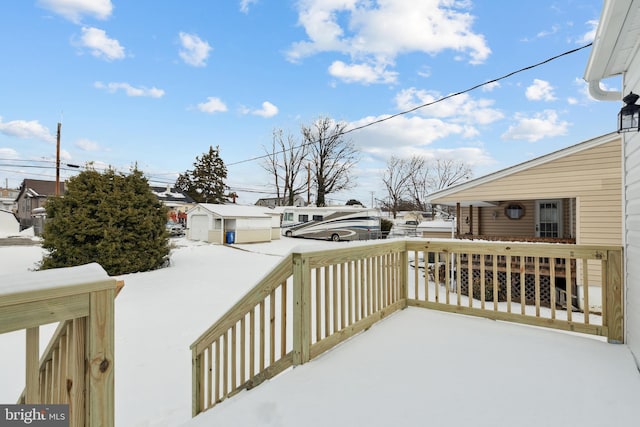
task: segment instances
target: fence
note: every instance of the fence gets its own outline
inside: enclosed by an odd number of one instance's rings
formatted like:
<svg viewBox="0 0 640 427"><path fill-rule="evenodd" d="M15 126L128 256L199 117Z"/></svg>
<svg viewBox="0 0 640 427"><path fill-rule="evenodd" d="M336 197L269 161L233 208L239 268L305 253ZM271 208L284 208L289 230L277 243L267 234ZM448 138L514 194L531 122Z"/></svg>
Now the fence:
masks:
<svg viewBox="0 0 640 427"><path fill-rule="evenodd" d="M110 277L97 263L83 266L41 271L27 274L3 277L0 289L0 333L26 329L26 373L25 388L17 403L25 404L69 404L70 426L95 426L108 427L114 425L114 300L117 287L123 284ZM40 325L60 322L48 346L40 357L39 345Z"/></svg>
<svg viewBox="0 0 640 427"><path fill-rule="evenodd" d="M612 342L622 342L622 249L618 247L591 247L577 245L462 242L458 240L436 240L411 239L352 245L333 250L294 253L287 256L239 302L192 344L192 412L194 416L242 390L251 388L292 366L305 363L392 313L407 306L415 306L605 336ZM601 314L590 313L588 300L584 312L577 313L571 303L562 308L557 305L553 296L548 308L540 302L540 278L548 275L554 288L556 266L574 265L578 263L599 262L603 271L601 283L603 308ZM528 276L533 276L533 298L529 302L524 298ZM569 278L563 290L571 296L577 284ZM517 276L520 301L513 301L512 292ZM581 271L581 282L589 284L588 268ZM504 281L494 280L489 284L487 272ZM550 266L546 272L541 270L541 264ZM463 281L469 291L463 296ZM480 256L485 262L473 264ZM570 268L563 275L572 275Z"/></svg>

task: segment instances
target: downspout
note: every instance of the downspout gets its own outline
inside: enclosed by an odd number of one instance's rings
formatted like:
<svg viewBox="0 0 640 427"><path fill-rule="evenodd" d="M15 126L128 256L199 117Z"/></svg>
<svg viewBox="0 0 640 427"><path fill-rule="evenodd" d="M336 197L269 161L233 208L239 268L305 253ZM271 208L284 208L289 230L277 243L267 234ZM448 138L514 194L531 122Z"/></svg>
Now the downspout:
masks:
<svg viewBox="0 0 640 427"><path fill-rule="evenodd" d="M618 91L606 91L601 88L600 84L600 80L588 81L588 86L590 95L597 100L604 101L621 101L622 97L622 92Z"/></svg>

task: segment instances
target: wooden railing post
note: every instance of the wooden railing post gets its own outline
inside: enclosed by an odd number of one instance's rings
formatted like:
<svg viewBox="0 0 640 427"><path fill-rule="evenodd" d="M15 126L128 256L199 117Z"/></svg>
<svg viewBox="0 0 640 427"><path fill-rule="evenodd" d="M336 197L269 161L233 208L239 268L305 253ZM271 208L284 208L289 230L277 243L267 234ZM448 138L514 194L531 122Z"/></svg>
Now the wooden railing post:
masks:
<svg viewBox="0 0 640 427"><path fill-rule="evenodd" d="M26 329L26 375L25 398L25 404L36 404L40 403L39 356L39 326Z"/></svg>
<svg viewBox="0 0 640 427"><path fill-rule="evenodd" d="M622 250L607 250L606 271L606 302L604 323L608 328L608 333L607 338L609 343L624 343L624 336L623 291L623 271Z"/></svg>
<svg viewBox="0 0 640 427"><path fill-rule="evenodd" d="M202 354L198 354L195 348L192 351L192 417L194 417L204 410L204 397L202 391L202 371L201 366Z"/></svg>
<svg viewBox="0 0 640 427"><path fill-rule="evenodd" d="M311 332L310 294L311 272L309 266L308 259L299 253L293 254L293 361L293 366L306 363L310 360Z"/></svg>
<svg viewBox="0 0 640 427"><path fill-rule="evenodd" d="M71 351L69 364L70 368L69 377L69 382L67 384L67 389L69 405L70 426L83 426L85 423L85 392L86 388L85 365L86 343L86 317L73 319L71 323L70 351Z"/></svg>
<svg viewBox="0 0 640 427"><path fill-rule="evenodd" d="M87 352L86 356L88 365L86 391L87 391L86 406L87 415L86 419L89 426L114 427L114 306L115 292L115 288L90 293L90 312L88 318L86 334L87 340Z"/></svg>
<svg viewBox="0 0 640 427"><path fill-rule="evenodd" d="M400 254L400 261L401 265L400 274L400 292L399 299L403 301L403 308L407 308L408 289L409 283L408 276L409 263L408 256L408 251L405 241L405 246ZM417 259L416 261L416 267L417 265Z"/></svg>

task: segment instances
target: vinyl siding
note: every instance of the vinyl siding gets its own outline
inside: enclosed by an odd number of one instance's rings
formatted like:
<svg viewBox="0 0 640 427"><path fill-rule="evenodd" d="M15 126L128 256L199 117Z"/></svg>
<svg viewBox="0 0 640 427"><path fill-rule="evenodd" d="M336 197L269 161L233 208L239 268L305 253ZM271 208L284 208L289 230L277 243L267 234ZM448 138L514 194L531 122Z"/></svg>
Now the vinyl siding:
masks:
<svg viewBox="0 0 640 427"><path fill-rule="evenodd" d="M498 211L498 216L494 221L492 216L481 218L481 233L500 235L527 236L535 235L530 231L525 234L526 229L532 230L535 226L535 200L554 199L563 199L564 214L566 219L569 199L575 199L576 221L576 243L589 244L622 244L622 174L621 163L622 159L620 138L616 136L610 141L594 147L494 180L433 201L435 203L452 203L479 200L494 202L502 202L495 208L481 208L481 212ZM526 207L525 217L519 220L509 220L502 215L505 201L518 201ZM477 234L477 222L474 217L474 234ZM463 219L468 215L468 210L463 210ZM565 236L570 230L564 230ZM463 220L463 230L466 225Z"/></svg>
<svg viewBox="0 0 640 427"><path fill-rule="evenodd" d="M640 367L640 232L640 134L635 132L625 133L624 150L625 172L624 190L625 194L625 294L625 323L626 341L633 353L637 363ZM640 56L636 52L624 77L623 93L627 94L632 91L636 93L640 93Z"/></svg>

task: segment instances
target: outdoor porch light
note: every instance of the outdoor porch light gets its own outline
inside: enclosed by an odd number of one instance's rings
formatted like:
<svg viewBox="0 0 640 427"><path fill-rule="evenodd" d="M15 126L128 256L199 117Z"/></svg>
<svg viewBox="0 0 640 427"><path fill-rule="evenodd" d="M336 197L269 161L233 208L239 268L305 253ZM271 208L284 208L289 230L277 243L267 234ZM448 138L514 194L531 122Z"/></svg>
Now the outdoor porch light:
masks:
<svg viewBox="0 0 640 427"><path fill-rule="evenodd" d="M634 131L640 131L640 105L635 104L640 97L640 96L631 92L623 98L623 101L626 105L622 107L618 115L618 133Z"/></svg>

